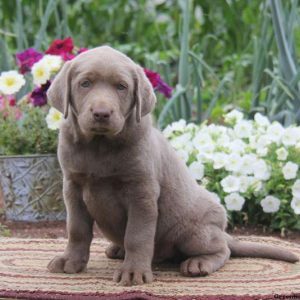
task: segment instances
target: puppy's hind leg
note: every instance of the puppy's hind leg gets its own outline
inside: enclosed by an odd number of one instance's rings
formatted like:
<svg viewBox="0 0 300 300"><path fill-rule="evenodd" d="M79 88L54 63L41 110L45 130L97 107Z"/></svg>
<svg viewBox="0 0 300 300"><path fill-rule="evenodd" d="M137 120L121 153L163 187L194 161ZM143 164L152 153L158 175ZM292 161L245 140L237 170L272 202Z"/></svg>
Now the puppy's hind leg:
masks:
<svg viewBox="0 0 300 300"><path fill-rule="evenodd" d="M224 237L224 234L221 229L213 225L207 225L189 238L187 234L185 241L182 241L180 245L178 245L179 250L186 256L189 258L182 262L180 268L182 275L187 276L205 276L214 272L223 266L230 256L230 251L227 245L227 243Z"/></svg>
<svg viewBox="0 0 300 300"><path fill-rule="evenodd" d="M125 255L125 251L124 248L112 243L106 248L105 253L108 258L115 259L124 259Z"/></svg>

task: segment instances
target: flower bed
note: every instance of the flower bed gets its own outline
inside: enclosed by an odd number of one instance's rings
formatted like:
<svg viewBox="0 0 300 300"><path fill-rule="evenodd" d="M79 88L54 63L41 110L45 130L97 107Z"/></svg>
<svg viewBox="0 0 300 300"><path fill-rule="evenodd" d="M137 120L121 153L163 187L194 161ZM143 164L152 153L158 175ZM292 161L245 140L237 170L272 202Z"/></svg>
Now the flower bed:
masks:
<svg viewBox="0 0 300 300"><path fill-rule="evenodd" d="M178 153L188 166L195 179L213 193L216 200L221 202L228 211L229 221L233 224L241 223L256 224L262 224L277 229L300 229L300 175L299 171L300 157L300 127L293 126L285 128L277 122L270 123L268 119L260 114L256 114L253 121L245 120L241 112L235 110L224 116L225 125L218 125L205 123L199 126L194 124L188 124L183 120L171 124L165 128L164 133Z"/></svg>

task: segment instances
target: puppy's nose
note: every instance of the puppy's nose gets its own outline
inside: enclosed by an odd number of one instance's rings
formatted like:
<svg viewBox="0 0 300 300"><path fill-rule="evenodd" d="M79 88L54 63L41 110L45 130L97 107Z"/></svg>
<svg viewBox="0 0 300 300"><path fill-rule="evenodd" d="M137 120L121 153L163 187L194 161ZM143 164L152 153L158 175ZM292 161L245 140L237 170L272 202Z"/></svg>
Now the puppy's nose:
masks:
<svg viewBox="0 0 300 300"><path fill-rule="evenodd" d="M109 120L111 115L113 111L105 108L101 108L103 109L97 109L93 110L93 114L94 120L100 122L107 121Z"/></svg>

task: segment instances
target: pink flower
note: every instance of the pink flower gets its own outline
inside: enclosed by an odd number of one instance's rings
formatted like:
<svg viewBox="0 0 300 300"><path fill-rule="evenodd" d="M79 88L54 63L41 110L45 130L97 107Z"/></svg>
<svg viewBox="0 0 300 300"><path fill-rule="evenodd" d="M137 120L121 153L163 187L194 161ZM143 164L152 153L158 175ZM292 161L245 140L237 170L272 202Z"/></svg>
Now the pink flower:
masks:
<svg viewBox="0 0 300 300"><path fill-rule="evenodd" d="M162 80L159 74L151 70L144 68L144 71L146 75L151 83L154 89L157 90L165 96L165 97L170 98L172 95L172 89L167 83Z"/></svg>
<svg viewBox="0 0 300 300"><path fill-rule="evenodd" d="M16 60L18 67L19 65L20 73L23 74L27 72L30 71L32 66L43 57L43 54L37 51L33 48L28 48L28 49L22 52L16 53Z"/></svg>
<svg viewBox="0 0 300 300"><path fill-rule="evenodd" d="M33 106L42 106L46 104L47 104L47 100L46 93L51 83L52 82L48 81L46 83L40 86L35 88L32 92L30 96L31 104L32 102Z"/></svg>
<svg viewBox="0 0 300 300"><path fill-rule="evenodd" d="M90 50L87 48L80 48L77 53L77 55L78 55L84 52Z"/></svg>
<svg viewBox="0 0 300 300"><path fill-rule="evenodd" d="M67 38L63 40L59 40L59 39L53 41L50 46L46 51L47 54L58 55L59 55L65 60L69 60L75 57L74 56L72 53L73 47L74 49L73 41L71 37L67 37Z"/></svg>

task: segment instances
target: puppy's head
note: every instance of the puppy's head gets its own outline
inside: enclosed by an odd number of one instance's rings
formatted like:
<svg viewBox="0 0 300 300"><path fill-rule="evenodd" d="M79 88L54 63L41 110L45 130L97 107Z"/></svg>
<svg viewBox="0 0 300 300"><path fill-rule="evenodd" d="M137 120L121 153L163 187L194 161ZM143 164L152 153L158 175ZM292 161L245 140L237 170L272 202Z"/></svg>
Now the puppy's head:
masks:
<svg viewBox="0 0 300 300"><path fill-rule="evenodd" d="M116 135L124 128L126 119L133 113L135 113L136 122L140 122L141 118L151 112L156 102L156 98L151 85L144 73L143 69L122 53L107 46L103 46L84 52L71 61L66 63L61 70L52 83L47 93L48 98L53 106L64 114L65 119L72 114L76 117L79 126L83 134L90 135Z"/></svg>

